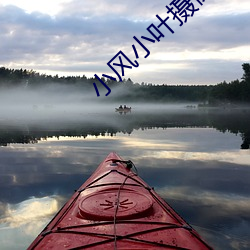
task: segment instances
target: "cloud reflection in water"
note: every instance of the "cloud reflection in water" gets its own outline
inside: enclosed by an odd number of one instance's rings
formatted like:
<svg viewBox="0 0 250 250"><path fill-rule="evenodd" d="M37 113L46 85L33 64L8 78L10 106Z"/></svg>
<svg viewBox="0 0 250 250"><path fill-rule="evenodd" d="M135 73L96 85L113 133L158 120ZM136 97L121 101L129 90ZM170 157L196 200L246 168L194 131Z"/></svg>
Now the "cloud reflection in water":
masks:
<svg viewBox="0 0 250 250"><path fill-rule="evenodd" d="M198 227L207 229L200 231L219 249L244 249L243 244L249 247L250 218L249 213L250 209L249 192L250 167L249 169L250 156L248 151L241 151L236 149L241 141L241 137L228 133L222 133L212 128L168 128L166 129L134 130L131 135L120 133L113 137L109 136L78 138L52 138L33 145L28 144L24 146L19 144L12 145L0 151L1 160L0 165L2 182L0 184L1 191L0 198L3 202L0 207L4 214L1 218L0 224L2 224L1 235L6 246L10 246L11 235L16 235L16 245L22 248L30 243L36 235L31 237L32 232L39 233L44 225L48 222L51 215L46 213L47 207L54 214L62 204L58 205L58 198L52 195L57 194L66 199L85 181L109 152L115 150L125 159L131 159L137 167L140 175L148 184L152 186L189 222ZM38 198L28 199L31 195ZM25 220L31 220L26 225ZM220 233L224 237L217 237Z"/></svg>
<svg viewBox="0 0 250 250"><path fill-rule="evenodd" d="M0 241L4 249L22 249L25 244L27 245L37 236L38 232L42 230L47 223L54 215L59 209L61 205L59 201L60 201L60 197L52 196L50 197L36 198L34 197L17 204L5 204L5 209L4 214L0 218Z"/></svg>

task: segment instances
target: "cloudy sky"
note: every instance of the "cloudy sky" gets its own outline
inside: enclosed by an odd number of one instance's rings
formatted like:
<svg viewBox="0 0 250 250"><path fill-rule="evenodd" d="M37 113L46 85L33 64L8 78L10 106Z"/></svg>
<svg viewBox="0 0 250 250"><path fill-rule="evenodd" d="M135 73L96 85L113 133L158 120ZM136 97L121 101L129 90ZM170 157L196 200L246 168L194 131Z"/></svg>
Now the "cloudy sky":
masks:
<svg viewBox="0 0 250 250"><path fill-rule="evenodd" d="M125 68L124 78L130 78L135 82L145 82L159 84L215 84L224 80L228 81L241 78L243 73L241 66L243 62L250 62L250 0L222 0L218 1L212 0L206 0L202 6L195 0L191 0L199 11L195 12L193 17L188 17L187 22L180 28L178 19L172 20L173 15L166 13L166 5L170 6L171 0L163 1L157 0L151 1L147 0L139 1L129 0L125 1L103 0L45 0L41 1L21 0L0 0L0 66L11 68L21 68L32 69L38 72L61 76L65 75L85 75L91 78L95 74L101 75L106 74L117 77L107 64L121 49L132 61L137 60L140 67ZM163 20L169 15L168 25L176 32L172 35L165 26L161 26L160 30L164 35L159 42L152 43L140 38L144 36L153 38L147 30L152 23L158 26L160 22L156 17L157 13ZM139 38L150 51L150 55L145 59L146 51L133 39L133 35ZM136 59L132 46L134 44L140 58ZM120 68L116 68L121 74ZM115 62L119 63L118 57ZM129 64L123 60L124 64Z"/></svg>

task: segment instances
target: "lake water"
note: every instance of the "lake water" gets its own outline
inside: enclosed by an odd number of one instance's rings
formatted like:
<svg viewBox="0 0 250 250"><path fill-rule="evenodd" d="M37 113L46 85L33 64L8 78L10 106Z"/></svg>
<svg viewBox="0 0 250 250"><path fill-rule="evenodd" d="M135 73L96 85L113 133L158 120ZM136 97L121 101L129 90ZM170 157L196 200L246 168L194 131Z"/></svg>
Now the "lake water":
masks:
<svg viewBox="0 0 250 250"><path fill-rule="evenodd" d="M250 152L249 148L250 136L250 111L222 109L218 110L200 110L196 108L188 109L183 106L164 106L151 108L143 106L135 105L131 113L121 114L113 112L114 108L104 111L82 112L71 110L55 110L51 107L33 107L25 113L12 117L11 113L0 118L0 237L1 249L25 249L78 187L87 179L109 152L115 151L123 158L132 160L136 166L141 177L151 186L211 244L216 249L250 249Z"/></svg>

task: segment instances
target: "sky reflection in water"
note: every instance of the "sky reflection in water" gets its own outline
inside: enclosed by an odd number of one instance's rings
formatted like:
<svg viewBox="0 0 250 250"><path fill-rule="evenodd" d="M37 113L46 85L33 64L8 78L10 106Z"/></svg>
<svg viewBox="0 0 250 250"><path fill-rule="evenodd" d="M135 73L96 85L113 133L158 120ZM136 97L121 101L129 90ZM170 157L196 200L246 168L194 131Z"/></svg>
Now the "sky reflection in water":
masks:
<svg viewBox="0 0 250 250"><path fill-rule="evenodd" d="M250 178L250 157L249 150L239 150L238 146L242 141L241 137L228 132L223 133L211 128L159 128L157 129L134 130L131 135L119 133L112 137L110 136L79 138L62 137L56 138L49 138L36 144L12 144L7 147L2 147L0 151L1 160L0 165L1 188L0 199L0 240L2 249L21 249L27 247L62 205L83 182L88 178L98 165L110 151L115 151L125 159L131 159L137 167L140 175L149 185L154 186L157 192L167 201L217 249L250 249L250 200L249 196L250 192L249 182Z"/></svg>

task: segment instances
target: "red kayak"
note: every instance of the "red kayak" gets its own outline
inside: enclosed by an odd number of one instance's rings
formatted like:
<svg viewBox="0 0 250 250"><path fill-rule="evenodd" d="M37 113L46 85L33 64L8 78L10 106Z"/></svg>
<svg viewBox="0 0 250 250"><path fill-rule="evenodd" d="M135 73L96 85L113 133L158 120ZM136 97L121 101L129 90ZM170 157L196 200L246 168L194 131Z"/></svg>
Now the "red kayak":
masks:
<svg viewBox="0 0 250 250"><path fill-rule="evenodd" d="M141 179L133 169L135 165L130 161L125 161L115 153L110 153L93 174L75 193L72 197L38 236L28 249L101 249L105 250L110 249L121 249L125 250L142 249L140 250L153 249L212 249L188 223L182 218L149 186Z"/></svg>

